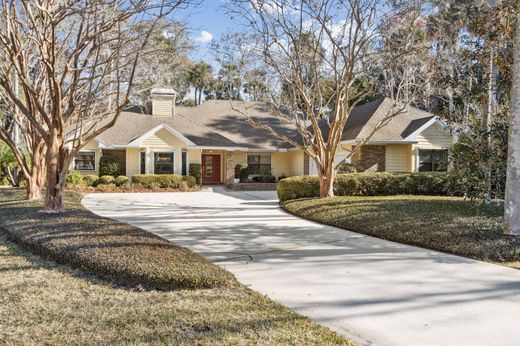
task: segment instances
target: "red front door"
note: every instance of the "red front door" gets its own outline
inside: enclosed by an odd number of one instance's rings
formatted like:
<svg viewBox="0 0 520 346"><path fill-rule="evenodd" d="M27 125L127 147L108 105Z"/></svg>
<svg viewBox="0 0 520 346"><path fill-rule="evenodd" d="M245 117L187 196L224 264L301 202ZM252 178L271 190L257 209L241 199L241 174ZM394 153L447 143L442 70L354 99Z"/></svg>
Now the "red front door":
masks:
<svg viewBox="0 0 520 346"><path fill-rule="evenodd" d="M210 154L202 154L202 182L212 184L221 183L220 155Z"/></svg>

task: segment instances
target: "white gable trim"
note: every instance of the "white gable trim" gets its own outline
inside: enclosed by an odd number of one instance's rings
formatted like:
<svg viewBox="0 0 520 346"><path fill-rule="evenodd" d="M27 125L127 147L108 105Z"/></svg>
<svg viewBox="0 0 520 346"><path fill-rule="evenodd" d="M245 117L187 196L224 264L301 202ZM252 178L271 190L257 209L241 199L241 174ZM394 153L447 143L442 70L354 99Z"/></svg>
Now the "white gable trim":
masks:
<svg viewBox="0 0 520 346"><path fill-rule="evenodd" d="M435 124L436 124L440 127L445 130L447 129L447 124L446 124L437 117L434 117L427 122L407 137L402 141L417 141L417 135L418 135L431 126ZM453 135L449 134L447 135L451 136Z"/></svg>
<svg viewBox="0 0 520 346"><path fill-rule="evenodd" d="M164 129L168 130L170 133L174 135L180 139L189 147L196 147L196 144L191 141L184 136L180 133L168 125L164 123L163 123L158 126L152 129L144 134L138 138L129 143L126 147L135 148L140 148L142 142L159 131L159 130Z"/></svg>
<svg viewBox="0 0 520 346"><path fill-rule="evenodd" d="M98 145L100 149L104 149L115 148L106 142L96 137L94 140L98 142Z"/></svg>

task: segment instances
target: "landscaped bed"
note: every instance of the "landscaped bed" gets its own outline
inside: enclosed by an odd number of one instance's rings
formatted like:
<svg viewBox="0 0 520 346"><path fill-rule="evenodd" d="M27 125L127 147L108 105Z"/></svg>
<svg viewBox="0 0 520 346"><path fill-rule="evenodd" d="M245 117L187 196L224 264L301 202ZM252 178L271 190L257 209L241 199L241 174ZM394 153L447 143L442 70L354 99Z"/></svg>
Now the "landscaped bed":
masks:
<svg viewBox="0 0 520 346"><path fill-rule="evenodd" d="M282 207L289 212L298 216L321 223L397 242L440 251L520 268L520 238L503 235L503 205L495 205L488 206L456 197L416 196L379 196L375 197L359 196L346 196L320 199L312 198L290 200L282 203Z"/></svg>
<svg viewBox="0 0 520 346"><path fill-rule="evenodd" d="M113 280L119 284L162 290L225 287L235 287L239 285L233 275L200 256L189 250L175 245L157 236L130 225L97 216L83 208L80 203L81 194L67 191L65 206L68 212L61 214L48 214L39 212L42 202L29 202L23 199L24 191L19 189L1 189L0 194L0 225L10 238L36 253L58 261Z"/></svg>
<svg viewBox="0 0 520 346"><path fill-rule="evenodd" d="M0 324L0 344L37 344L60 345L83 344L151 344L194 345L350 345L349 342L326 329L254 292L241 287L199 290L161 291L147 291L120 289L84 273L29 254L0 235Z"/></svg>
<svg viewBox="0 0 520 346"><path fill-rule="evenodd" d="M192 345L246 344L277 345L284 344L307 345L352 345L349 341L272 301L240 285L231 274L196 254L137 228L95 215L84 209L79 203L80 195L73 192L66 192L66 213L62 215L39 214L41 203L23 201L24 191L19 189L0 189L0 288L0 343L31 344L123 344L175 344ZM33 255L22 247L70 265L66 266Z"/></svg>

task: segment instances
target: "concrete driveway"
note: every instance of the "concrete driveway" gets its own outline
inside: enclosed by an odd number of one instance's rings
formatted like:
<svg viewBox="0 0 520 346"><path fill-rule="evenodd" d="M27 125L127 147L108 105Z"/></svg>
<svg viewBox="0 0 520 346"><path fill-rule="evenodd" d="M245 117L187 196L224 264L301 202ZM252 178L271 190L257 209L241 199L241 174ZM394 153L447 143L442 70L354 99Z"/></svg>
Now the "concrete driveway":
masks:
<svg viewBox="0 0 520 346"><path fill-rule="evenodd" d="M326 326L362 344L391 345L520 345L520 271L508 268L377 239L300 219L279 210L274 192L233 192L216 187L213 192L177 193L93 194L83 197L83 205L97 214L135 225L198 252L234 273L241 282Z"/></svg>

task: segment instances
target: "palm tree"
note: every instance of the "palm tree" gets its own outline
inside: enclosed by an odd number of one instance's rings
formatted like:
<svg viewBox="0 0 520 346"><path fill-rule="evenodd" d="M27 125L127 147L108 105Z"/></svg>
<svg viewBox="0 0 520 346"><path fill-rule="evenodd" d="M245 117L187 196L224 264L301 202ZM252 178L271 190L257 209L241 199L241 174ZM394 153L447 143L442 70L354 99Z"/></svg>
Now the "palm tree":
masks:
<svg viewBox="0 0 520 346"><path fill-rule="evenodd" d="M195 88L195 92L194 99L196 105L201 104L202 92L207 87L210 82L212 75L213 70L211 66L203 61L201 61L193 66L188 72L188 82Z"/></svg>

